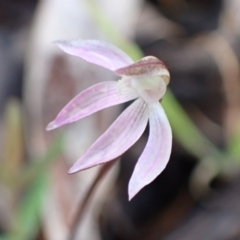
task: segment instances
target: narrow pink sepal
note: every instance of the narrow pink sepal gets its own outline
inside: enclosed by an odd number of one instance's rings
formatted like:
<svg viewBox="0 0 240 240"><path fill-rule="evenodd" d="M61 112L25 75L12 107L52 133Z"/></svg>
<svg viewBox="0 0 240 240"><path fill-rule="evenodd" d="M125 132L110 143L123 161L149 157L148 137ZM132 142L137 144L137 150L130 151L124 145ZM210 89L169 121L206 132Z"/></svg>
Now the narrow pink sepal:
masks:
<svg viewBox="0 0 240 240"><path fill-rule="evenodd" d="M105 108L118 104L129 101L138 97L137 93L133 89L125 87L123 94L119 93L118 88L118 83L113 81L105 81L107 82L102 82L92 86L79 94L64 107L57 116L55 120L48 125L46 129L51 130L66 124L74 122L80 119L98 111Z"/></svg>
<svg viewBox="0 0 240 240"><path fill-rule="evenodd" d="M91 63L93 63L101 66L104 67L113 71L119 68L121 68L133 63L133 60L125 53L121 50L114 46L108 43L96 40L75 40L65 41L59 40L61 41L55 41L54 43L64 51L69 54L80 57L81 58Z"/></svg>
<svg viewBox="0 0 240 240"><path fill-rule="evenodd" d="M138 99L130 105L116 120L108 129L88 150L73 166L69 171L69 173L73 173L107 162L116 158L123 154L129 148L139 139L143 132L146 127L148 120L148 110L147 105L142 99Z"/></svg>
<svg viewBox="0 0 240 240"><path fill-rule="evenodd" d="M163 109L159 103L152 103L149 107L150 114L149 118L150 130L149 138L146 146L136 165L133 173L129 183L128 194L129 192L129 201L145 186L151 182L163 171L167 164L169 160L171 152L172 144L172 133L170 125Z"/></svg>

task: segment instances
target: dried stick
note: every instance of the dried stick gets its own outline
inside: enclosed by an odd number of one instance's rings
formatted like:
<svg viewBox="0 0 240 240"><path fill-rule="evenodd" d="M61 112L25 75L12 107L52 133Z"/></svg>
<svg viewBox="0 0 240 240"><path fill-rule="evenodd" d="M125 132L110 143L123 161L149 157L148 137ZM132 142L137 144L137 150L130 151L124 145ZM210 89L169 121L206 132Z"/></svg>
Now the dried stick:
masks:
<svg viewBox="0 0 240 240"><path fill-rule="evenodd" d="M104 164L100 169L97 175L86 194L82 202L78 205L78 210L77 208L76 213L73 219L73 221L70 228L70 235L69 240L74 240L76 236L79 224L80 224L83 216L86 209L86 207L90 200L94 192L94 191L100 182L101 180L111 168L114 164L117 159L116 159Z"/></svg>

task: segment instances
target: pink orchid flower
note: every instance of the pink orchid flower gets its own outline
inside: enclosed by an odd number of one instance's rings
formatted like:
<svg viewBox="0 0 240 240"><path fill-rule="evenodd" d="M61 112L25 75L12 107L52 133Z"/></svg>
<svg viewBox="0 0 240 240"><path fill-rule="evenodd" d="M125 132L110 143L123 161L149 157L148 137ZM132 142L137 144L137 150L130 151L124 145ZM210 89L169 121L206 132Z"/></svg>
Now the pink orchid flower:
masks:
<svg viewBox="0 0 240 240"><path fill-rule="evenodd" d="M70 41L56 41L55 44L67 53L81 58L87 61L109 69L122 78L118 81L107 81L96 84L82 92L72 100L60 111L55 120L47 126L47 130L51 130L66 124L71 123L105 108L132 100L136 99L112 124L96 141L74 165L68 172L73 173L113 160L120 156L134 144L140 137L143 133L149 120L150 131L149 136L146 146L137 163L129 183L128 191L130 200L145 186L151 182L162 172L169 160L172 144L172 134L170 125L163 109L159 101L160 101L165 93L170 77L169 73L162 61L152 56L145 57L134 63L130 57L118 48L107 43L95 40L74 40Z"/></svg>

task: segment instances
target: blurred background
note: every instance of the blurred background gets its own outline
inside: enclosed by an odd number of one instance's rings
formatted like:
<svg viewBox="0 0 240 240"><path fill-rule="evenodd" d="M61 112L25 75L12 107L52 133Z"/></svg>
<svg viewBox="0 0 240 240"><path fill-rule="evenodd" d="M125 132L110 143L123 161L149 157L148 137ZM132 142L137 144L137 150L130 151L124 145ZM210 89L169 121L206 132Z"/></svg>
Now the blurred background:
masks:
<svg viewBox="0 0 240 240"><path fill-rule="evenodd" d="M1 0L0 7L0 167L0 240L184 240L231 240L240 239L240 74L239 69L240 47L240 1L235 0L55 0ZM46 126L69 100L82 90L97 82L118 79L112 73L104 69L63 53L51 43L55 40L76 38L105 40L125 50L135 61L145 55L154 55L165 62L171 74L169 89L162 102L173 130L173 148L170 161L163 173L153 182L142 190L130 203L127 198L127 186L135 164L147 141L148 129L136 144L122 156L121 161L90 169L74 175L66 174L69 168L100 134L106 130L127 104L106 109L75 123L50 132L45 131Z"/></svg>

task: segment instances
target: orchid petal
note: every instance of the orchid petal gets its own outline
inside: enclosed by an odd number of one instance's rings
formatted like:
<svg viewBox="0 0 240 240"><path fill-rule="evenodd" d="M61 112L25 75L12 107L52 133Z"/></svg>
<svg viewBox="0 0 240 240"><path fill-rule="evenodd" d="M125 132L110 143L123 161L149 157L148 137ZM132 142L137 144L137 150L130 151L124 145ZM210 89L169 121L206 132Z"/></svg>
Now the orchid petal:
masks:
<svg viewBox="0 0 240 240"><path fill-rule="evenodd" d="M129 199L131 199L146 185L153 181L164 169L168 163L171 151L172 143L172 133L170 125L163 109L159 103L154 103L149 106L149 115L150 132L148 141L146 146L136 165L132 176L129 183Z"/></svg>
<svg viewBox="0 0 240 240"><path fill-rule="evenodd" d="M118 88L118 83L113 81L105 81L107 82L102 82L92 86L79 94L64 107L57 116L56 119L47 126L47 130L51 130L66 124L74 122L80 119L98 111L105 108L132 100L138 96L136 92L131 88L124 86L120 94Z"/></svg>
<svg viewBox="0 0 240 240"><path fill-rule="evenodd" d="M111 44L100 41L94 40L71 40L69 41L55 41L54 43L64 51L69 54L80 57L81 58L91 63L93 63L101 66L111 70L113 71L119 68L121 68L133 63L133 60L125 53L121 50Z"/></svg>
<svg viewBox="0 0 240 240"><path fill-rule="evenodd" d="M146 127L148 120L148 108L146 103L142 99L138 99L128 107L116 120L108 129L88 150L73 166L69 171L69 173L73 173L107 162L116 158L123 154L129 148L139 139L143 132Z"/></svg>

